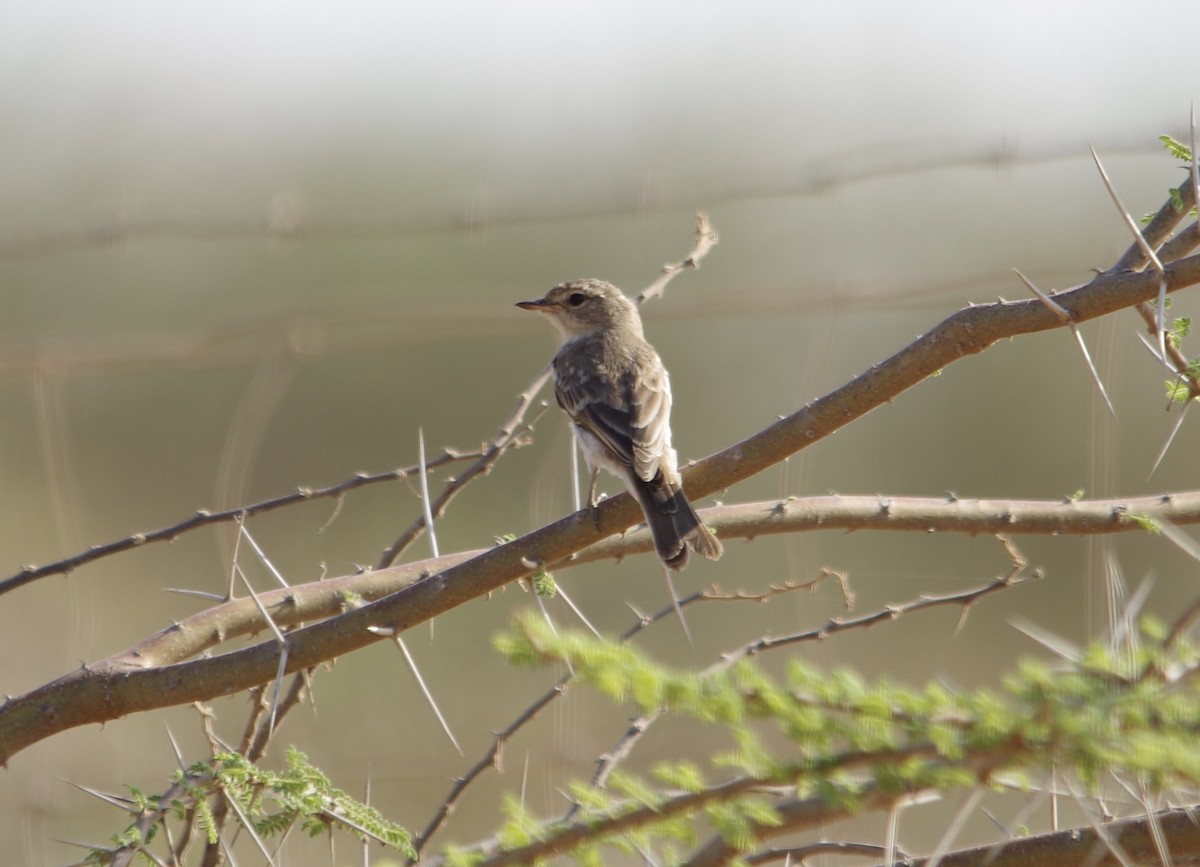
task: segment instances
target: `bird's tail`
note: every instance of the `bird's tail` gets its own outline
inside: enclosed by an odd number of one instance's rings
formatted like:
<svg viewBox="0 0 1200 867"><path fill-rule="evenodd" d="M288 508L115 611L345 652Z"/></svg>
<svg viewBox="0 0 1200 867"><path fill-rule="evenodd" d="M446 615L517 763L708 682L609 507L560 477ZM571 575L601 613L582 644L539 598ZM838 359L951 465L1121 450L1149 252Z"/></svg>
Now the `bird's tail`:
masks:
<svg viewBox="0 0 1200 867"><path fill-rule="evenodd" d="M631 487L641 506L658 555L663 564L673 570L682 570L688 561L690 548L709 560L717 560L723 553L722 545L716 537L702 522L682 490L668 483L659 476L650 482L638 481Z"/></svg>

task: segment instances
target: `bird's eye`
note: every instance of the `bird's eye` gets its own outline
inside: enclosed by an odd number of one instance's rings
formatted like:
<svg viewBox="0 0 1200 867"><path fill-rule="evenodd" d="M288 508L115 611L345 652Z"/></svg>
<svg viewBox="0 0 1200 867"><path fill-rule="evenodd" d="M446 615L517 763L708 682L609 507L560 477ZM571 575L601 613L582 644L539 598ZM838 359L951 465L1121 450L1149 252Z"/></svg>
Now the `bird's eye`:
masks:
<svg viewBox="0 0 1200 867"><path fill-rule="evenodd" d="M568 304L572 307L579 307L587 300L587 296L581 292L574 292L568 298Z"/></svg>

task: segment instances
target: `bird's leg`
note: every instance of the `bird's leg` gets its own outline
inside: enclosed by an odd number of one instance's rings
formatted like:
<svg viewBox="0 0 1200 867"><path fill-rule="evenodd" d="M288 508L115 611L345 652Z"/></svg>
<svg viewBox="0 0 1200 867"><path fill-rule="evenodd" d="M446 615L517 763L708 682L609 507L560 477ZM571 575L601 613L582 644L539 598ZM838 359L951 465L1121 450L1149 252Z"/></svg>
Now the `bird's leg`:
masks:
<svg viewBox="0 0 1200 867"><path fill-rule="evenodd" d="M600 527L600 523L598 507L598 502L596 498L596 488L599 469L593 469L591 473L587 503L590 510L595 528L599 531Z"/></svg>

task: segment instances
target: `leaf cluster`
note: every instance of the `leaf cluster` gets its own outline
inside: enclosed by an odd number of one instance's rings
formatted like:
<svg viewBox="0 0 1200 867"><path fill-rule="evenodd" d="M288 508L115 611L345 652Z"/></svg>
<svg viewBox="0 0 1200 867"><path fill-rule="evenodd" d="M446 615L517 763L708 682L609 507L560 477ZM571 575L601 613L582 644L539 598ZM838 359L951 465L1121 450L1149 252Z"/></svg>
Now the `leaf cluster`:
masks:
<svg viewBox="0 0 1200 867"><path fill-rule="evenodd" d="M218 843L219 826L213 804L222 798L231 801L237 814L249 822L254 834L262 839L283 835L298 825L312 837L339 828L362 840L371 838L411 858L416 858L408 831L383 817L378 811L339 790L295 748L288 749L286 770L274 771L258 766L235 752L223 752L174 773L171 788L164 796L147 795L131 787L133 823L111 839L117 849L142 849L154 839L158 826L169 818L193 822L210 844ZM88 861L99 864L112 863L114 850L91 850ZM142 821L149 814L159 819L147 825Z"/></svg>
<svg viewBox="0 0 1200 867"><path fill-rule="evenodd" d="M1075 663L1025 662L995 690L953 691L937 683L915 688L883 680L867 680L849 669L826 673L795 658L778 681L750 659L700 672L672 670L630 646L611 643L582 632L557 632L530 614L496 639L497 648L515 665L568 664L578 680L617 702L631 702L643 713L668 713L724 728L733 747L709 759L705 768L686 755L659 763L648 780L625 773L606 790L576 784L571 792L597 833L588 837L588 846L645 847L649 839L688 844L695 838L697 817L702 815L730 846L744 852L758 834L782 821L774 805L782 798L819 798L842 813L861 810L867 796L893 798L912 793L995 784L999 775L1027 777L1054 769L1093 791L1114 773L1158 792L1200 783L1200 754L1193 748L1200 729L1200 686L1193 675L1200 657L1186 642L1163 643L1161 627L1145 622L1141 644L1117 649L1096 644ZM499 838L503 850L552 840L568 828L536 823L525 813L513 816Z"/></svg>

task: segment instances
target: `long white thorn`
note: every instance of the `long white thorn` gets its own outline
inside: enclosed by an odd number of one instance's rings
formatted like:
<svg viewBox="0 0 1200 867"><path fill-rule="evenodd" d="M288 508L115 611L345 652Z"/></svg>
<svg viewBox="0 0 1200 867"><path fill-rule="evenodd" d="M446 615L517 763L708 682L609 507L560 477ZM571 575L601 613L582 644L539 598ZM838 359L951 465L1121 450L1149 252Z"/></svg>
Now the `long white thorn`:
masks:
<svg viewBox="0 0 1200 867"><path fill-rule="evenodd" d="M247 540L261 561L267 568L279 584L285 588L289 588L288 584L281 574L275 567L263 551L249 532L244 521L240 523L240 532Z"/></svg>
<svg viewBox="0 0 1200 867"><path fill-rule="evenodd" d="M1149 479L1161 463L1179 431L1183 423L1187 413L1194 401L1188 400L1179 414L1173 427L1168 437L1164 443L1147 477Z"/></svg>
<svg viewBox="0 0 1200 867"><path fill-rule="evenodd" d="M1159 351L1157 347L1146 338L1139 330L1136 334L1143 344L1158 363L1167 370L1167 372L1174 376L1178 376L1179 372L1173 367L1168 359L1164 356L1159 355Z"/></svg>
<svg viewBox="0 0 1200 867"><path fill-rule="evenodd" d="M1012 270L1033 294L1063 323L1070 323L1072 320L1071 314L1064 308L1041 290L1028 278L1019 269L1013 268Z"/></svg>
<svg viewBox="0 0 1200 867"><path fill-rule="evenodd" d="M265 843L236 799L231 793L222 789L227 803L237 813L242 827L256 844L263 855L266 859L268 864L273 865L277 863L275 858L270 853Z"/></svg>
<svg viewBox="0 0 1200 867"><path fill-rule="evenodd" d="M187 766L180 747L169 726L166 726L166 732L169 739L178 764L181 770L186 771Z"/></svg>
<svg viewBox="0 0 1200 867"><path fill-rule="evenodd" d="M563 590L561 586L556 587L556 593L588 629L598 638L604 638L578 607Z"/></svg>
<svg viewBox="0 0 1200 867"><path fill-rule="evenodd" d="M1026 286L1060 321L1069 326L1077 345L1080 350L1091 377L1098 389L1114 419L1117 420L1117 414L1105 387L1091 358L1082 336L1068 311L1041 290L1018 269L1012 268L1014 272Z"/></svg>
<svg viewBox="0 0 1200 867"><path fill-rule="evenodd" d="M1159 532L1186 554L1193 559L1200 562L1200 544L1181 529L1175 525L1164 520L1157 522Z"/></svg>
<svg viewBox="0 0 1200 867"><path fill-rule="evenodd" d="M430 544L432 555L435 559L440 557L434 524L428 482L428 478L423 429L419 427L419 450L420 486L426 529Z"/></svg>
<svg viewBox="0 0 1200 867"><path fill-rule="evenodd" d="M1123 204L1105 169L1094 147L1089 147L1103 181L1109 193L1127 226L1133 234L1136 242L1160 276L1158 308L1157 313L1157 326L1160 356L1166 359L1165 342L1165 308L1166 288L1165 270L1155 251L1151 247L1129 212Z"/></svg>
<svg viewBox="0 0 1200 867"><path fill-rule="evenodd" d="M669 570L664 564L661 569L664 576L666 588L673 607L689 645L693 652L695 651L695 645L686 619L683 610L676 593L670 568Z"/></svg>
<svg viewBox="0 0 1200 867"><path fill-rule="evenodd" d="M1076 325L1072 322L1070 329L1074 337L1087 366L1092 378L1115 421L1118 421L1117 414L1105 387L1091 358L1083 338Z"/></svg>
<svg viewBox="0 0 1200 867"><path fill-rule="evenodd" d="M392 638L403 655L409 668L443 730L454 747L461 755L465 755L427 686L415 662L401 636L397 635Z"/></svg>
<svg viewBox="0 0 1200 867"><path fill-rule="evenodd" d="M976 786L965 799L926 863L926 867L939 867L944 856L957 837L966 821L978 806L986 791L983 787Z"/></svg>
<svg viewBox="0 0 1200 867"><path fill-rule="evenodd" d="M432 554L435 559L439 557L439 550L432 510L428 481L428 474L423 433L423 428L419 428L418 435L420 478L420 486L424 520ZM434 641L436 619L430 618L429 623L430 642Z"/></svg>

